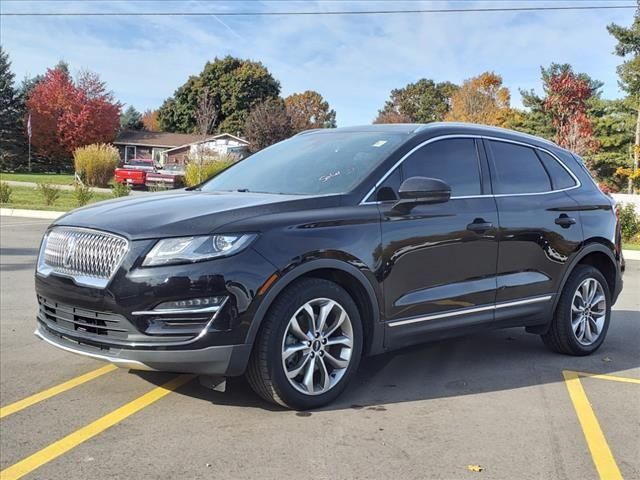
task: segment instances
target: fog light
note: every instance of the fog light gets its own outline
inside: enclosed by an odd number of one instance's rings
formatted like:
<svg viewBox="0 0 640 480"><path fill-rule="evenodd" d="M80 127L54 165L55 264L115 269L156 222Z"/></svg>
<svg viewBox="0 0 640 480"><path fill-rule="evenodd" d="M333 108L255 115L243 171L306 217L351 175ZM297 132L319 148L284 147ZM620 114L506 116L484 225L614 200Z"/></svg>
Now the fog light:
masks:
<svg viewBox="0 0 640 480"><path fill-rule="evenodd" d="M225 299L225 297L215 296L217 297L209 297L197 298L173 301L164 302L155 307L155 311L188 309L202 309L221 306Z"/></svg>

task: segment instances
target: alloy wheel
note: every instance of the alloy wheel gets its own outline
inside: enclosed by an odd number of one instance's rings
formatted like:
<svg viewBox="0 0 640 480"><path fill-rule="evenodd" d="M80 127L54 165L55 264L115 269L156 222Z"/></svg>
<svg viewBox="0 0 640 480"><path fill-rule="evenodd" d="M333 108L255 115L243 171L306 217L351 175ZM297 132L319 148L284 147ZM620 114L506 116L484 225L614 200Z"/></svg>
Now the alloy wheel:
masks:
<svg viewBox="0 0 640 480"><path fill-rule="evenodd" d="M282 364L289 383L298 391L306 395L317 395L325 393L339 383L350 365L353 347L353 328L349 316L344 308L336 301L326 298L317 298L307 302L299 308L289 321L284 334L282 345Z"/></svg>
<svg viewBox="0 0 640 480"><path fill-rule="evenodd" d="M586 346L591 345L598 340L604 328L607 310L607 302L603 287L599 281L594 278L590 277L584 280L578 287L575 292L571 305L571 323L573 332L577 341L581 344Z"/></svg>

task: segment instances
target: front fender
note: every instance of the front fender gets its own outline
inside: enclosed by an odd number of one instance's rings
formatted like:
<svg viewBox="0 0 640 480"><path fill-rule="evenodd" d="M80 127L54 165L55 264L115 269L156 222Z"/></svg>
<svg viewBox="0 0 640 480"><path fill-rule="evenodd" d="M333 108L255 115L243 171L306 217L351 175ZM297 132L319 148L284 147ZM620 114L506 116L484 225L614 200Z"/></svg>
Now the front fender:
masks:
<svg viewBox="0 0 640 480"><path fill-rule="evenodd" d="M336 270L347 274L354 278L363 288L367 295L373 317L370 324L373 328L369 351L373 353L382 350L383 329L380 320L380 307L382 300L379 286L370 280L376 278L370 270L366 276L364 272L343 258L316 258L302 259L298 262L293 262L278 274L278 278L269 288L260 302L255 311L246 339L246 343L253 345L263 321L270 307L279 294L296 280L303 276L319 270Z"/></svg>

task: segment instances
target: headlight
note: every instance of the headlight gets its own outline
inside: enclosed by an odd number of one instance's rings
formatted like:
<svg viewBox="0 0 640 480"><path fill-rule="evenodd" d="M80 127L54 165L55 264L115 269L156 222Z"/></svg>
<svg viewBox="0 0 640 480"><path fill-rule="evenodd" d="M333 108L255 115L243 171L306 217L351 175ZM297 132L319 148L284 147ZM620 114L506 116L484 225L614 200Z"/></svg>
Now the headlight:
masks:
<svg viewBox="0 0 640 480"><path fill-rule="evenodd" d="M165 239L158 241L152 249L146 256L143 262L142 266L152 266L183 263L191 263L235 254L245 248L256 238L257 234L224 234L226 235L199 236Z"/></svg>

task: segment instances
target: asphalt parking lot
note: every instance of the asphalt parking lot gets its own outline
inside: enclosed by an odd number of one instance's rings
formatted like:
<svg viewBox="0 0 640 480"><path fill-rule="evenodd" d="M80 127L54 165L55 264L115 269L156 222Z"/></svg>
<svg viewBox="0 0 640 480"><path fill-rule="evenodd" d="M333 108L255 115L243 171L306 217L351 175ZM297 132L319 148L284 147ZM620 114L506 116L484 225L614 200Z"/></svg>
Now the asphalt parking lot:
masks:
<svg viewBox="0 0 640 480"><path fill-rule="evenodd" d="M314 412L283 411L259 400L241 378L231 381L225 393L210 392L190 377L156 373L132 373L52 348L34 337L36 303L32 278L39 241L49 221L0 216L0 478L78 479L159 478L276 478L297 477L313 479L387 478L404 479L545 479L640 478L640 262L628 262L624 291L616 306L606 342L595 355L578 359L548 352L538 338L517 328L429 344L365 360L355 381L336 404Z"/></svg>

